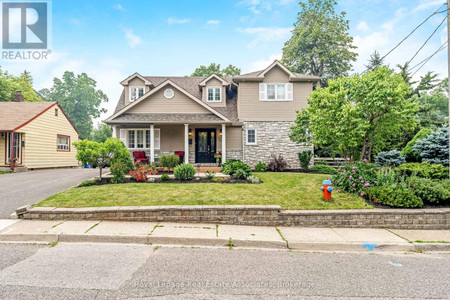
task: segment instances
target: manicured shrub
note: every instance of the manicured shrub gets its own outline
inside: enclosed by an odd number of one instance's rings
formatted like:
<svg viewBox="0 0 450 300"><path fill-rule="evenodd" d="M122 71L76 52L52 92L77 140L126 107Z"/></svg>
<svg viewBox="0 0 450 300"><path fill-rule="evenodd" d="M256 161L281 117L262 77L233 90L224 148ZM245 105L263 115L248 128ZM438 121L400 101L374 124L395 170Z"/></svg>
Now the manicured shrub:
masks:
<svg viewBox="0 0 450 300"><path fill-rule="evenodd" d="M265 172L267 169L267 164L262 162L258 162L255 167L255 171L260 172Z"/></svg>
<svg viewBox="0 0 450 300"><path fill-rule="evenodd" d="M403 149L401 153L405 158L407 162L419 162L421 161L420 152L414 151L413 152L413 147L418 141L426 138L432 131L430 128L422 128L416 134L406 145Z"/></svg>
<svg viewBox="0 0 450 300"><path fill-rule="evenodd" d="M447 204L450 196L450 191L445 187L446 183L442 181L437 181L426 178L414 177L409 177L408 182L409 186L416 196L420 197L424 203L429 204Z"/></svg>
<svg viewBox="0 0 450 300"><path fill-rule="evenodd" d="M238 179L246 179L249 175L248 176L247 172L242 169L238 169L234 174L233 176Z"/></svg>
<svg viewBox="0 0 450 300"><path fill-rule="evenodd" d="M170 180L170 177L166 174L162 174L160 178L162 182L165 182Z"/></svg>
<svg viewBox="0 0 450 300"><path fill-rule="evenodd" d="M412 176L416 176L424 178L437 179L445 179L449 177L449 168L446 168L442 165L435 164L435 165L431 164L427 162L421 163L406 163L394 169L400 176L404 176L408 177Z"/></svg>
<svg viewBox="0 0 450 300"><path fill-rule="evenodd" d="M328 165L324 164L320 164L318 165L314 165L311 169L310 167L310 172L320 174L325 174L334 175L338 174L338 171L334 168Z"/></svg>
<svg viewBox="0 0 450 300"><path fill-rule="evenodd" d="M357 194L362 196L368 188L374 186L376 180L378 175L377 172L378 167L374 164L360 161L352 164L348 164L341 168L338 173L332 177L332 181L334 185L344 191Z"/></svg>
<svg viewBox="0 0 450 300"><path fill-rule="evenodd" d="M379 152L374 161L378 164L382 166L398 166L407 162L406 161L405 159L402 155L400 151L396 150L392 150L388 152Z"/></svg>
<svg viewBox="0 0 450 300"><path fill-rule="evenodd" d="M239 169L241 169L246 172L246 177L250 176L252 172L251 173L251 168L246 164L241 161L237 160L227 160L222 166L221 172L224 174L230 175L234 175L237 171Z"/></svg>
<svg viewBox="0 0 450 300"><path fill-rule="evenodd" d="M309 165L311 161L312 155L312 151L308 150L307 151L299 152L298 155L302 171L307 172L309 168Z"/></svg>
<svg viewBox="0 0 450 300"><path fill-rule="evenodd" d="M193 179L196 172L194 167L190 164L182 164L175 167L174 172L174 177L179 180L191 180Z"/></svg>
<svg viewBox="0 0 450 300"><path fill-rule="evenodd" d="M393 207L406 208L418 208L423 206L423 202L419 197L415 195L413 191L406 189L399 185L397 186L379 186L368 189L367 194L368 198L373 202Z"/></svg>
<svg viewBox="0 0 450 300"><path fill-rule="evenodd" d="M282 155L280 153L277 157L275 154L272 154L270 163L268 165L268 169L274 172L281 172L286 170L287 168L287 164Z"/></svg>
<svg viewBox="0 0 450 300"><path fill-rule="evenodd" d="M422 161L427 161L433 164L441 164L445 166L449 166L449 143L448 128L442 128L439 132L435 132L428 135L426 138L419 141L412 147L413 151L419 152L422 159Z"/></svg>
<svg viewBox="0 0 450 300"><path fill-rule="evenodd" d="M161 167L164 167L168 169L169 171L174 168L179 164L179 156L177 155L165 155L160 157L159 158L159 162Z"/></svg>
<svg viewBox="0 0 450 300"><path fill-rule="evenodd" d="M249 176L247 179L253 184L257 184L261 183L261 180L257 177L253 175Z"/></svg>

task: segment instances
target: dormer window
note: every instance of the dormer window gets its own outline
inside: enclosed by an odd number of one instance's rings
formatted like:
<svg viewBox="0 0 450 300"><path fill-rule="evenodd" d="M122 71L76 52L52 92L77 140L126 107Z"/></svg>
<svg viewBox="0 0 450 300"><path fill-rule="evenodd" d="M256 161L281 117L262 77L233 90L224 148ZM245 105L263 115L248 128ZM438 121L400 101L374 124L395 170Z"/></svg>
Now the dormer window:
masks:
<svg viewBox="0 0 450 300"><path fill-rule="evenodd" d="M141 97L144 95L144 87L140 87L133 86L129 87L129 101L132 102Z"/></svg>
<svg viewBox="0 0 450 300"><path fill-rule="evenodd" d="M207 87L207 102L221 102L222 100L222 88L220 87Z"/></svg>

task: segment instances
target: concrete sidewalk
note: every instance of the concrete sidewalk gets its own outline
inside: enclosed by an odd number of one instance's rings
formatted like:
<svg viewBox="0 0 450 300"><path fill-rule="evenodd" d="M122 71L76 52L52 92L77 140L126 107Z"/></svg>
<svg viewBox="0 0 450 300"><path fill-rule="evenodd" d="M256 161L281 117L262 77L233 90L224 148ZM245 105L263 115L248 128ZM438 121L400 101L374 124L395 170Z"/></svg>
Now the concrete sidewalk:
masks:
<svg viewBox="0 0 450 300"><path fill-rule="evenodd" d="M19 220L0 220L0 242L38 242L42 243L61 242L118 243L164 245L163 244L195 246L289 249L307 251L443 251L450 251L450 230L398 230L376 229L324 228L276 227L241 226L231 225L133 222L93 221L41 221Z"/></svg>

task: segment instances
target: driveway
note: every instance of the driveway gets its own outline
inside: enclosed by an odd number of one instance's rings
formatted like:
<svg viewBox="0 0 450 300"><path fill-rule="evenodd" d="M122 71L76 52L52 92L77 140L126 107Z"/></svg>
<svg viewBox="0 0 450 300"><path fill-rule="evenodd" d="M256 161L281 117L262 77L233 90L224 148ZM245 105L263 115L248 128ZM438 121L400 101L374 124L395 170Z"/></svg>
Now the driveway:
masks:
<svg viewBox="0 0 450 300"><path fill-rule="evenodd" d="M14 212L17 207L38 202L45 199L50 196L76 185L83 181L98 175L98 169L49 169L47 170L39 170L10 174L4 174L0 175L0 185L1 189L0 194L0 219L8 218L10 214Z"/></svg>

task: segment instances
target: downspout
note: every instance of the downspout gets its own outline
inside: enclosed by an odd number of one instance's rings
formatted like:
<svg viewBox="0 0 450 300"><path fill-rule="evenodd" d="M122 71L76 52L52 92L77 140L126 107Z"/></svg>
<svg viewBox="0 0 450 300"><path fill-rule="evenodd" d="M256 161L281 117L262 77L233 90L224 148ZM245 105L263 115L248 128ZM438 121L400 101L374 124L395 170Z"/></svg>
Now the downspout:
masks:
<svg viewBox="0 0 450 300"><path fill-rule="evenodd" d="M13 130L10 134L10 166L11 172L14 172L15 162L14 163L15 158L14 153L14 132Z"/></svg>

